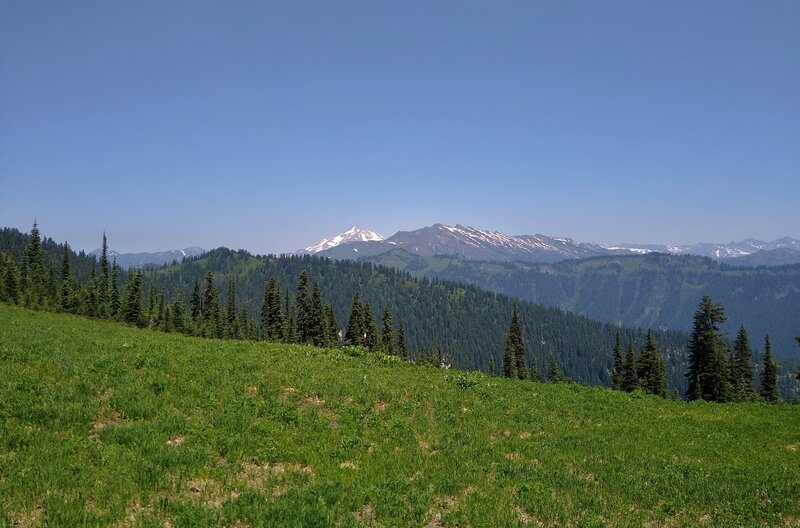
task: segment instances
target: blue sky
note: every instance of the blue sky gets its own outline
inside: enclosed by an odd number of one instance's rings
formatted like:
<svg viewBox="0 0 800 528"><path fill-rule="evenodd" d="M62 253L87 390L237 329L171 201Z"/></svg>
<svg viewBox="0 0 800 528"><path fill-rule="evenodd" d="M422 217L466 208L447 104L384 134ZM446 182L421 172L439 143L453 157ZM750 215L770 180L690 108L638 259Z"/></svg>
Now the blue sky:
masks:
<svg viewBox="0 0 800 528"><path fill-rule="evenodd" d="M800 236L800 1L526 2L206 2L2 2L0 12L0 225L28 228L36 216L44 233L84 249L96 248L102 230L108 231L112 248L129 251L220 245L268 253L292 250L359 223L386 234L439 222L464 224L516 234L541 233L603 243L728 241L748 237Z"/></svg>

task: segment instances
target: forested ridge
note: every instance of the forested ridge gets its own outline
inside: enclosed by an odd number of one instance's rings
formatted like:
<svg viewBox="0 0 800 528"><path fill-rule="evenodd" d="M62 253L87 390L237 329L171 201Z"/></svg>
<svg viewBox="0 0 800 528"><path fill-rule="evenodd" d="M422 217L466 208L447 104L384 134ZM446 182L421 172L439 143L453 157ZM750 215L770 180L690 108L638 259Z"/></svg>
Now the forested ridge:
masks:
<svg viewBox="0 0 800 528"><path fill-rule="evenodd" d="M746 324L753 335L772 335L775 353L780 357L800 359L800 352L793 339L800 330L800 265L749 268L729 266L704 257L653 254L637 256L610 256L564 261L553 264L475 262L452 256L424 257L398 249L366 260L407 271L418 277L436 278L461 283L578 313L592 319L645 328L666 328L690 332L694 310L705 294L726 307L728 319L723 329L731 341L742 323Z"/></svg>

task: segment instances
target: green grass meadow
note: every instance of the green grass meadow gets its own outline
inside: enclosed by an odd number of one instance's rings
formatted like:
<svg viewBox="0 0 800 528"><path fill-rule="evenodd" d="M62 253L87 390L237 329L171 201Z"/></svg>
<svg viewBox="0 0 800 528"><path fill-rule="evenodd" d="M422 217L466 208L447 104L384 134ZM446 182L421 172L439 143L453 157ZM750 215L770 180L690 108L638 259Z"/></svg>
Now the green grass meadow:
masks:
<svg viewBox="0 0 800 528"><path fill-rule="evenodd" d="M23 526L227 526L438 527L573 526L800 526L800 405L683 403L574 385L537 384L404 364L390 359L300 346L197 339L0 305L0 527Z"/></svg>

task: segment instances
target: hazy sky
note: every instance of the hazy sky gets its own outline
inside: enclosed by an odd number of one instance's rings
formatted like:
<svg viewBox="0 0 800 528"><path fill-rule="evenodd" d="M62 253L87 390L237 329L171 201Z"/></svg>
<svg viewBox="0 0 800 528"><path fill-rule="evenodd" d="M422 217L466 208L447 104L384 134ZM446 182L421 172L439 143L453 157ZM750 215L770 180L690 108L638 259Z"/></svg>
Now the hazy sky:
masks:
<svg viewBox="0 0 800 528"><path fill-rule="evenodd" d="M800 1L546 2L444 1L121 2L0 2L0 225L26 229L38 217L43 233L85 249L97 248L102 230L108 231L112 248L127 251L222 245L267 253L293 250L358 223L386 234L439 222L464 224L516 234L543 233L602 243L727 241L749 237L800 236Z"/></svg>

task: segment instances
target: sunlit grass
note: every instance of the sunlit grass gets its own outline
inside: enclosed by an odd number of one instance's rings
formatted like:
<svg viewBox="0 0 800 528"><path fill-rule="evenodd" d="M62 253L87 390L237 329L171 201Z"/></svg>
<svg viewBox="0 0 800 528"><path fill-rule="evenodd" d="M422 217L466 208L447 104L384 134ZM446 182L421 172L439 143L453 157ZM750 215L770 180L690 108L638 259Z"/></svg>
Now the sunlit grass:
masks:
<svg viewBox="0 0 800 528"><path fill-rule="evenodd" d="M800 521L800 406L688 404L573 385L552 386L407 365L377 357L296 346L203 340L133 329L118 325L0 306L0 526L341 526L660 526L798 525Z"/></svg>

